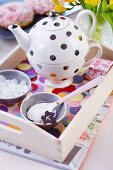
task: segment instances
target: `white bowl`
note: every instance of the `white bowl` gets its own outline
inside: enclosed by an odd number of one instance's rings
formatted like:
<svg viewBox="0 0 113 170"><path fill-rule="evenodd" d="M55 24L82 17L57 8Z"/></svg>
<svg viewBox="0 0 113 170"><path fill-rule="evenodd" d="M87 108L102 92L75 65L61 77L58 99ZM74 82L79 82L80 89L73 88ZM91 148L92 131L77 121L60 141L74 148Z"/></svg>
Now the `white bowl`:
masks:
<svg viewBox="0 0 113 170"><path fill-rule="evenodd" d="M29 121L34 124L46 130L48 130L54 127L55 125L48 123L50 124L35 123L31 120L28 119L27 114L28 110L39 101L44 101L48 103L51 103L59 99L60 98L59 96L52 93L44 92L40 92L38 93L32 94L32 95L25 98L21 104L20 110L21 112L22 117L28 121ZM58 106L56 110L56 122L57 124L63 119L66 114L67 110L67 107L65 103L63 104ZM37 113L38 115L38 110Z"/></svg>
<svg viewBox="0 0 113 170"><path fill-rule="evenodd" d="M19 82L23 81L22 80L26 81L27 89L23 94L16 96L18 97L6 98L0 98L0 103L6 104L9 105L15 104L17 102L22 100L27 94L30 90L31 86L31 82L28 76L24 73L20 71L11 69L6 69L8 70L4 70L0 71L0 75L3 75L6 79L10 80L15 79Z"/></svg>

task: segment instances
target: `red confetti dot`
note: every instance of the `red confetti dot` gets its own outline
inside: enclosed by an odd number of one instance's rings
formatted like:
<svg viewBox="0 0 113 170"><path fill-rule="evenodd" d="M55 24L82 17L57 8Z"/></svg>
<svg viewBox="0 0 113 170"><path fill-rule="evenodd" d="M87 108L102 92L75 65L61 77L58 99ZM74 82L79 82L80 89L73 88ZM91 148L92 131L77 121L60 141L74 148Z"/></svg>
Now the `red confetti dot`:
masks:
<svg viewBox="0 0 113 170"><path fill-rule="evenodd" d="M76 88L74 85L70 85L70 86L63 88L63 91L70 92L74 91Z"/></svg>
<svg viewBox="0 0 113 170"><path fill-rule="evenodd" d="M69 93L75 90L76 89L75 85L70 85L70 86L63 88L57 88L52 90L52 93L59 94L57 93L65 92L69 92Z"/></svg>
<svg viewBox="0 0 113 170"><path fill-rule="evenodd" d="M37 80L38 78L38 76L37 76L33 78L31 78L31 80L32 82Z"/></svg>
<svg viewBox="0 0 113 170"><path fill-rule="evenodd" d="M58 94L58 93L62 92L62 88L56 88L52 90L52 93Z"/></svg>
<svg viewBox="0 0 113 170"><path fill-rule="evenodd" d="M87 79L85 80L89 80L90 82L91 78L89 75L85 74L84 77Z"/></svg>
<svg viewBox="0 0 113 170"><path fill-rule="evenodd" d="M31 84L32 88L32 92L37 90L38 89L38 85L33 83Z"/></svg>

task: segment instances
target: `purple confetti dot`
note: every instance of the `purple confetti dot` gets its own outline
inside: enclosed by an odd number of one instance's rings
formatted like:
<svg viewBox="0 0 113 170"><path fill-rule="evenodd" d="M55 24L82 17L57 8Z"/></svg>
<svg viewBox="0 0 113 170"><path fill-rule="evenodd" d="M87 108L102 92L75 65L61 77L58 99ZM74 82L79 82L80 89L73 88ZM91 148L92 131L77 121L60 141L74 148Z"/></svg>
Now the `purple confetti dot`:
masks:
<svg viewBox="0 0 113 170"><path fill-rule="evenodd" d="M31 67L29 70L25 70L24 72L31 75L34 74L36 74L35 70Z"/></svg>
<svg viewBox="0 0 113 170"><path fill-rule="evenodd" d="M8 108L5 106L1 105L0 108L0 110L7 112L8 112Z"/></svg>
<svg viewBox="0 0 113 170"><path fill-rule="evenodd" d="M69 111L71 111L69 112L75 115L77 114L77 113L81 108L81 106L78 107L70 107Z"/></svg>
<svg viewBox="0 0 113 170"><path fill-rule="evenodd" d="M80 88L82 85L83 84L76 84L76 89Z"/></svg>
<svg viewBox="0 0 113 170"><path fill-rule="evenodd" d="M42 83L46 82L45 81L45 78L43 77L39 77L39 81Z"/></svg>
<svg viewBox="0 0 113 170"><path fill-rule="evenodd" d="M0 120L0 124L5 125L3 126L8 126L8 123L4 122Z"/></svg>
<svg viewBox="0 0 113 170"><path fill-rule="evenodd" d="M33 68L32 67L28 70L24 70L24 72L22 69L22 73L23 72L29 76L29 78L34 78L38 75L37 74Z"/></svg>

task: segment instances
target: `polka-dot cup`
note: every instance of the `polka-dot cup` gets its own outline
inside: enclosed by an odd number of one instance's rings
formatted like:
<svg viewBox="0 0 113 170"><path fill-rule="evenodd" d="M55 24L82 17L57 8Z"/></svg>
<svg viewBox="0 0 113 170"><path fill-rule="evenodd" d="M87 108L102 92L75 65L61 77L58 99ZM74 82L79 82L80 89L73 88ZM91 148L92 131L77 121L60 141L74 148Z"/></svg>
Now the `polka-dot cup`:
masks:
<svg viewBox="0 0 113 170"><path fill-rule="evenodd" d="M89 49L94 47L98 48L98 50L97 54L93 57L98 58L100 58L102 53L102 48L99 44L92 42L94 43L89 43L89 40L93 33L96 26L96 18L93 12L92 12L88 10L84 10L80 12L79 12L78 16L77 16L75 24L68 18L63 16L58 16L58 14L54 11L50 12L48 17L41 20L33 26L29 33L29 34L24 33L24 31L17 25L13 25L9 26L9 28L14 34L22 48L25 50L29 61L32 67L35 69L38 74L43 75L46 79L46 84L50 86L59 88L60 87L64 87L68 86L72 83L73 79L73 78L79 70L83 67L86 62L87 58L87 53L91 50ZM92 19L92 25L87 35L79 28L79 23L81 19L85 15L90 15ZM83 26L84 28L84 24L83 22Z"/></svg>

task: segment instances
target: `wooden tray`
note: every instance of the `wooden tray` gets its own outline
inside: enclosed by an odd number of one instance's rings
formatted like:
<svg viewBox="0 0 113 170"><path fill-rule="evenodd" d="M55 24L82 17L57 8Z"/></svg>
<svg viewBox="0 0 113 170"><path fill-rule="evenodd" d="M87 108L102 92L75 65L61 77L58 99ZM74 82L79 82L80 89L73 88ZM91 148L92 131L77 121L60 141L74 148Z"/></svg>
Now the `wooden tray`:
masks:
<svg viewBox="0 0 113 170"><path fill-rule="evenodd" d="M105 80L97 87L93 93L89 98L85 104L67 127L63 133L61 134L59 138L57 138L53 136L47 132L23 119L10 114L3 111L0 111L0 120L11 124L17 128L14 129L0 124L0 139L5 140L9 142L27 149L50 158L57 161L62 162L67 156L72 149L84 130L88 125L94 117L101 106L105 101L111 92L113 88L113 77L112 79L113 71L113 66L105 77ZM6 56L4 60L1 61L0 66L0 70L11 68L15 68L19 63L25 59L26 59L26 56L22 49L18 46ZM103 58L110 59L112 60L112 57L113 51L104 47L103 48L104 52L103 53ZM89 56L96 52L94 49Z"/></svg>

